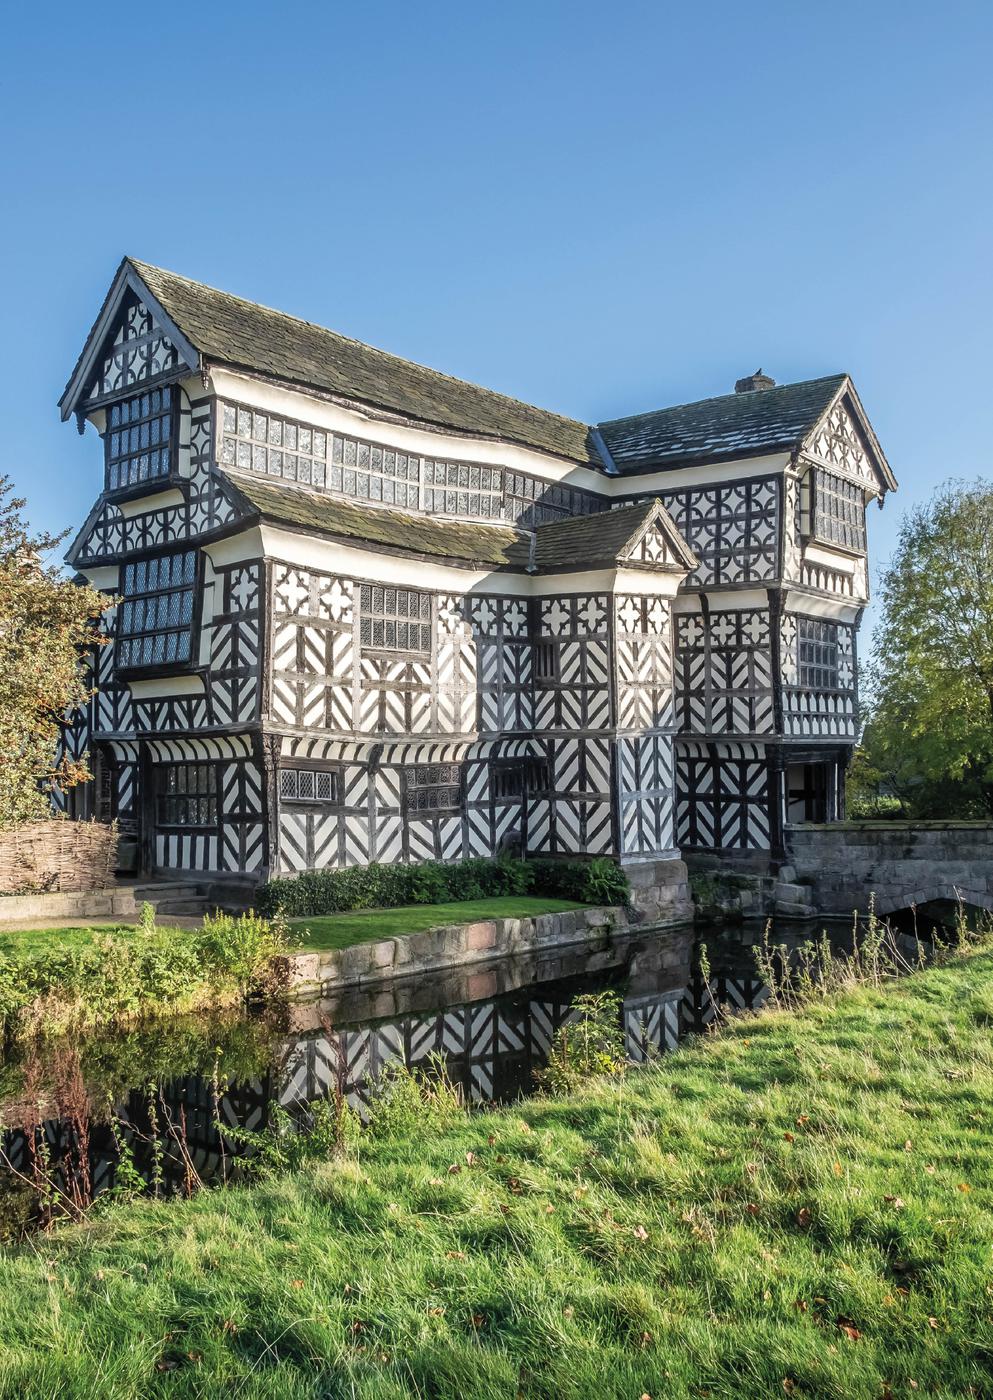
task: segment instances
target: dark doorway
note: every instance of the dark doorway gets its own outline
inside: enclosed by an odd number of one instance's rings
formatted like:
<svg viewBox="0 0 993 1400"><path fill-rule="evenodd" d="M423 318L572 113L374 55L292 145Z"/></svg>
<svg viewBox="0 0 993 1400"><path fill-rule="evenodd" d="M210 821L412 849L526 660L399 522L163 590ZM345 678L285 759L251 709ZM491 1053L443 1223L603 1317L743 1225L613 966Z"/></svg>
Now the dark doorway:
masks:
<svg viewBox="0 0 993 1400"><path fill-rule="evenodd" d="M834 819L834 765L827 763L790 764L786 771L787 820L791 823L815 822L820 823Z"/></svg>

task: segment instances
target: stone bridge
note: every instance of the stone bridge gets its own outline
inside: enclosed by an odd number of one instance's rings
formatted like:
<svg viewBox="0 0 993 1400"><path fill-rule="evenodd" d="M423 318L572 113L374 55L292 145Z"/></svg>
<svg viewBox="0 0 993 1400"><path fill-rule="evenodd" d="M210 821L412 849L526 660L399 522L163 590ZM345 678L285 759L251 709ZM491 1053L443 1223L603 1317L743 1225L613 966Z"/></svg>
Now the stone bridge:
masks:
<svg viewBox="0 0 993 1400"><path fill-rule="evenodd" d="M777 893L777 912L836 914L850 916L854 909L866 911L870 895L874 895L876 911L884 916L908 907L961 897L966 904L993 910L993 822L937 822L865 821L787 826L786 835L792 869L782 870Z"/></svg>

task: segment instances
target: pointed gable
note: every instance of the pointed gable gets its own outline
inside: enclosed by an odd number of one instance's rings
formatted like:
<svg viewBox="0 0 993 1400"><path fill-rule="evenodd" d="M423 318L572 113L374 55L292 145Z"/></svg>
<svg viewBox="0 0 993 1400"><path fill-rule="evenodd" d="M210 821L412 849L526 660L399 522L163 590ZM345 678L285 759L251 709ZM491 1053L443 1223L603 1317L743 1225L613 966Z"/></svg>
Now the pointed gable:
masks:
<svg viewBox="0 0 993 1400"><path fill-rule="evenodd" d="M651 504L648 517L644 526L633 537L619 557L622 561L632 565L684 570L694 568L698 562L660 500L656 498Z"/></svg>
<svg viewBox="0 0 993 1400"><path fill-rule="evenodd" d="M697 561L660 501L655 499L583 517L575 517L538 526L535 535L535 566L539 572L572 571L621 564L637 567L685 573L696 566Z"/></svg>
<svg viewBox="0 0 993 1400"><path fill-rule="evenodd" d="M99 401L157 381L176 370L182 364L179 352L146 304L129 288L122 302L116 324L106 341L86 397L88 402Z"/></svg>
<svg viewBox="0 0 993 1400"><path fill-rule="evenodd" d="M850 380L847 380L804 442L802 452L839 472L867 483L882 491L895 489L896 483L885 457Z"/></svg>
<svg viewBox="0 0 993 1400"><path fill-rule="evenodd" d="M81 414L112 399L195 369L200 356L158 303L127 258L122 263L82 351L60 401L63 420L74 412Z"/></svg>

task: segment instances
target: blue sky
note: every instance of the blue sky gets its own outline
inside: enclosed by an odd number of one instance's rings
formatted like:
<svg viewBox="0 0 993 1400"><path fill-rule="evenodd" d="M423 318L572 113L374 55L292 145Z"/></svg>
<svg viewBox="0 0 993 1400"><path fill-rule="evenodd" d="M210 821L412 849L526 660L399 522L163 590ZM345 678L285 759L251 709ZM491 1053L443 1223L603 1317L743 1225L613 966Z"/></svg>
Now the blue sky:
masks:
<svg viewBox="0 0 993 1400"><path fill-rule="evenodd" d="M37 525L52 529L79 524L101 485L100 442L59 422L55 404L121 255L128 252L515 396L592 421L723 392L759 365L783 382L847 368L855 379L902 489L869 524L877 564L891 549L900 512L946 478L989 472L992 288L993 5L981 3L696 4L462 3L182 4L165 7L51 5L8 9L0 61L4 217L0 222L3 323L0 376L5 442L0 469L12 475Z"/></svg>

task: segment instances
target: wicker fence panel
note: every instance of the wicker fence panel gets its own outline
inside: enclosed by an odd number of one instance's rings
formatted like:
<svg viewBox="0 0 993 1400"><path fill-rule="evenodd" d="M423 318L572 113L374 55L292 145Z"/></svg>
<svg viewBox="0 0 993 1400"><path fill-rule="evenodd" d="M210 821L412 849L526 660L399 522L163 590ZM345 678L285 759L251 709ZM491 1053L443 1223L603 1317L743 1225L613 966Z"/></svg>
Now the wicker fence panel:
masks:
<svg viewBox="0 0 993 1400"><path fill-rule="evenodd" d="M14 828L0 830L0 895L45 891L58 892L82 892L112 887L117 863L118 831L116 823L54 819L30 822Z"/></svg>

